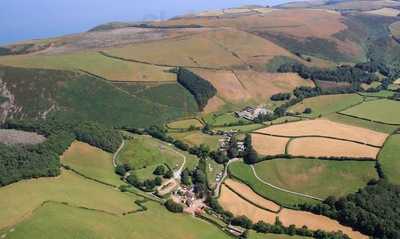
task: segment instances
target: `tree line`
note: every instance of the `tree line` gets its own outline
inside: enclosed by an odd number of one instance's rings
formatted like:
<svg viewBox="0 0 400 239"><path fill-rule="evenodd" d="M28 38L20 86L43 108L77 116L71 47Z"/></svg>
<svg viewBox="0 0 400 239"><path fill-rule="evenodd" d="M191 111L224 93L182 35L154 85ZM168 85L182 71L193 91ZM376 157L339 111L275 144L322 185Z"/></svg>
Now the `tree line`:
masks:
<svg viewBox="0 0 400 239"><path fill-rule="evenodd" d="M122 137L118 132L112 129L93 122L84 122L82 123L70 121L66 122L58 119L50 119L46 120L9 120L1 127L7 129L13 129L38 133L46 137L45 141L39 144L34 145L16 146L11 146L0 144L0 185L2 186L25 179L56 176L60 174L60 160L59 156L69 147L74 140L79 140L110 152L114 152L122 142Z"/></svg>

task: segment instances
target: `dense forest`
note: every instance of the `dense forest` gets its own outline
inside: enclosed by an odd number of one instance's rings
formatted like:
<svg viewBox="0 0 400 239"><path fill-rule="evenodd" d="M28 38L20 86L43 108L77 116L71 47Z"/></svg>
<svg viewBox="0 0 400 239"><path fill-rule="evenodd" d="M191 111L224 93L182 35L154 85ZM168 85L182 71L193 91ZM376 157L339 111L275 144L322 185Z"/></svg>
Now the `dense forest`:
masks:
<svg viewBox="0 0 400 239"><path fill-rule="evenodd" d="M197 75L190 71L184 68L179 68L177 71L178 81L181 85L185 87L195 98L198 104L200 110L202 110L207 104L209 99L213 98L217 93L217 91L211 83L206 80L203 79Z"/></svg>
<svg viewBox="0 0 400 239"><path fill-rule="evenodd" d="M35 132L48 138L44 142L36 145L18 146L9 146L0 144L0 185L2 186L25 179L49 176L57 176L60 172L60 161L59 157L70 145L76 139L82 141L110 152L115 152L122 142L122 137L118 132L96 123L90 122L79 123L70 121L66 122L54 119L49 120L29 121L18 121L12 120L5 123L3 128Z"/></svg>
<svg viewBox="0 0 400 239"><path fill-rule="evenodd" d="M335 219L344 224L352 227L366 234L375 238L384 239L400 238L400 223L398 219L400 218L400 186L390 184L384 180L380 180L379 182L370 182L368 186L360 190L356 193L337 199L333 197L329 197L322 204L311 206L313 205L302 205L302 209L308 210L318 214L322 214Z"/></svg>

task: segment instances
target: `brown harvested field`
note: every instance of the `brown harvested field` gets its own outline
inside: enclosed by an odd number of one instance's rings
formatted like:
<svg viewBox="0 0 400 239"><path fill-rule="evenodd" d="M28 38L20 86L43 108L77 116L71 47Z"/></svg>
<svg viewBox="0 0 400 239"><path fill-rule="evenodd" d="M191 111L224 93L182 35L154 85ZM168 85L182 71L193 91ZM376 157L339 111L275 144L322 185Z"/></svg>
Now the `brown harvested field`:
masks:
<svg viewBox="0 0 400 239"><path fill-rule="evenodd" d="M279 205L260 196L252 191L249 187L242 183L235 181L231 179L228 179L224 181L225 185L235 192L245 197L250 201L263 208L269 209L270 210L274 212L278 212L281 208Z"/></svg>
<svg viewBox="0 0 400 239"><path fill-rule="evenodd" d="M47 139L43 136L35 133L22 131L18 130L8 129L0 129L0 143L8 145L32 145L41 143L45 141Z"/></svg>
<svg viewBox="0 0 400 239"><path fill-rule="evenodd" d="M308 137L304 138L297 138L291 141L288 148L288 153L295 156L318 157L341 157L364 158L371 158L376 159L380 149L373 147L356 143L337 140L317 137Z"/></svg>
<svg viewBox="0 0 400 239"><path fill-rule="evenodd" d="M400 21L399 21L392 23L389 28L390 28L391 34L395 37L400 37Z"/></svg>
<svg viewBox="0 0 400 239"><path fill-rule="evenodd" d="M288 209L283 209L278 213L273 213L259 208L240 197L223 184L222 186L219 201L223 208L231 212L236 216L245 215L249 217L254 222L261 220L271 224L275 224L276 217L278 217L285 227L293 224L297 227L307 226L309 229L314 230L337 231L341 230L352 238L357 239L367 239L368 237L363 235L360 233L352 230L351 228L341 225L336 221L324 216L314 214L307 212ZM248 187L244 185L241 187Z"/></svg>
<svg viewBox="0 0 400 239"><path fill-rule="evenodd" d="M395 17L399 15L400 11L400 10L392 8L383 8L379 9L365 12L366 13L376 15L391 17Z"/></svg>
<svg viewBox="0 0 400 239"><path fill-rule="evenodd" d="M284 154L285 152L285 148L288 142L289 142L289 138L280 137L276 137L258 134L251 134L252 140L252 144L254 148L258 153L258 154L267 156L270 155L275 155Z"/></svg>
<svg viewBox="0 0 400 239"><path fill-rule="evenodd" d="M376 146L382 146L386 139L388 135L384 133L380 133L375 131L363 128L334 122L324 119L317 119L315 120L308 120L290 123L286 124L276 125L262 129L256 131L256 132L289 137L312 136L332 137L336 138L356 141L362 143L370 144Z"/></svg>
<svg viewBox="0 0 400 239"><path fill-rule="evenodd" d="M305 80L296 74L292 73L265 73L248 70L230 71L213 70L195 69L191 69L198 75L212 83L218 92L218 96L224 100L229 102L236 103L251 100L259 102L265 102L271 95L281 92L291 91L297 87L302 86L313 86L313 81Z"/></svg>

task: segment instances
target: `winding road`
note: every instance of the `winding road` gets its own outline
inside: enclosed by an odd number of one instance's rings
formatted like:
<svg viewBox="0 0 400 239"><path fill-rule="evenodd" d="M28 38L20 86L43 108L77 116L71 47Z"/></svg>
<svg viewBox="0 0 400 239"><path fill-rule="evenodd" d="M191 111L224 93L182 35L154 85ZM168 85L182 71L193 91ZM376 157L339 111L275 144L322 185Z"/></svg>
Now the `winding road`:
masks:
<svg viewBox="0 0 400 239"><path fill-rule="evenodd" d="M123 148L125 145L125 140L122 140L122 142L120 146L116 152L115 152L113 156L112 161L114 168L118 167L117 166L116 159L119 153Z"/></svg>
<svg viewBox="0 0 400 239"><path fill-rule="evenodd" d="M227 162L227 164L226 164L224 169L224 173L220 181L218 182L216 187L214 191L214 197L218 198L220 193L220 190L221 186L228 174L228 170L229 166L230 163L235 162L241 160L240 158L235 158Z"/></svg>

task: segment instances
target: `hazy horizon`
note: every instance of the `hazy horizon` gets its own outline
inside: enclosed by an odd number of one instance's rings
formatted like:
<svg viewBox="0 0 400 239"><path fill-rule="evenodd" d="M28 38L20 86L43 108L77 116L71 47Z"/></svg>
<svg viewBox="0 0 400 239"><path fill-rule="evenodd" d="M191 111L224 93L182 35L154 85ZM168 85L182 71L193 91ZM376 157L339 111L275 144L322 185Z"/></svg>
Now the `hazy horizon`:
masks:
<svg viewBox="0 0 400 239"><path fill-rule="evenodd" d="M1 7L4 9L0 15L0 45L3 45L25 40L46 38L86 31L97 25L113 21L140 21L154 19L164 20L176 16L205 10L235 7L252 4L263 5L274 5L286 2L290 2L290 0L274 0L270 1L254 0L215 0L211 1L191 0L148 0L144 2L133 2L130 0L120 0L118 4L110 4L110 1L104 0L60 0L56 1L52 0L4 0Z"/></svg>

